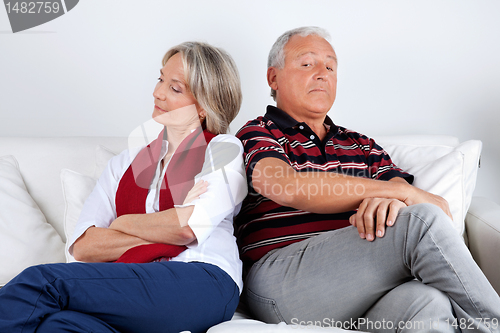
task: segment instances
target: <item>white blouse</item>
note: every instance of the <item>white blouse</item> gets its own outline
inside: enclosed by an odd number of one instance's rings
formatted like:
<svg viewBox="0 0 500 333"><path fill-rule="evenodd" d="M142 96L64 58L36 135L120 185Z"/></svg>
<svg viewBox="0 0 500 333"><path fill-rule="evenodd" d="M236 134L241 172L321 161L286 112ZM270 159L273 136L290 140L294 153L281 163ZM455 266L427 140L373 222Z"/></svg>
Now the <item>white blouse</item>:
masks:
<svg viewBox="0 0 500 333"><path fill-rule="evenodd" d="M194 209L188 223L197 238L194 242L186 246L189 248L171 260L186 262L195 261L209 263L217 266L229 274L238 286L241 294L242 288L242 265L233 231L233 219L241 208L241 204L247 193L247 184L242 155L244 150L241 143L234 135L222 134L213 138L207 146L202 172L195 177L195 182L202 180L208 181L208 190L188 205L194 205ZM74 242L91 226L106 228L117 218L116 214L115 197L120 180L140 150L145 147L141 147L133 150L126 150L111 159L92 192L86 201L71 239L69 250L72 255ZM153 213L159 211L159 190L168 164L161 170L158 162L156 175L149 190L145 205L146 213ZM168 141L163 140L160 162L168 151ZM182 207L181 204L174 207Z"/></svg>

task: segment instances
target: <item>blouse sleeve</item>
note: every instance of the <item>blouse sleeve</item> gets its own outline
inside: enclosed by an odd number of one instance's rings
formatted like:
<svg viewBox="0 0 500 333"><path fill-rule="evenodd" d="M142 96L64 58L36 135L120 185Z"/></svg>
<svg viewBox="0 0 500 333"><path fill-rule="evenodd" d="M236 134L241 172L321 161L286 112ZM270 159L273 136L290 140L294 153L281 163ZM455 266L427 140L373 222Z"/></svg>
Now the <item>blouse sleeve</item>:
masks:
<svg viewBox="0 0 500 333"><path fill-rule="evenodd" d="M193 231L197 240L187 247L193 247L204 242L215 228L220 224L220 222L229 216L234 217L239 211L241 204L247 193L247 185L243 160L243 148L241 143L237 138L232 135L223 134L217 136L211 140L207 147L204 164L202 170L195 178L195 182L202 180L208 181L208 187L206 192L201 195L199 199L195 200L191 203L195 207L191 216L188 221L188 224Z"/></svg>

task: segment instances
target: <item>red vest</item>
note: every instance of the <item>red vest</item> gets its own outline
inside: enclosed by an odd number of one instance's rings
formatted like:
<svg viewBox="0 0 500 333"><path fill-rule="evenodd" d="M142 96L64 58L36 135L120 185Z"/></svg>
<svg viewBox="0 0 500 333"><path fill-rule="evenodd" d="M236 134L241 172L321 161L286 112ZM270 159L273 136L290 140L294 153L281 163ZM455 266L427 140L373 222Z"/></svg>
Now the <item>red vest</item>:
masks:
<svg viewBox="0 0 500 333"><path fill-rule="evenodd" d="M167 167L165 176L160 187L159 204L160 211L166 210L182 204L189 191L194 185L194 176L202 171L207 144L216 136L206 130L198 128L181 142L172 157ZM153 180L160 157L163 138L165 130L164 129L152 143L140 151L121 179L117 191L115 200L117 217L128 214L146 214L145 205L150 186ZM154 244L137 246L126 251L116 262L150 262L160 258L171 258L176 256L186 249L186 247L159 243Z"/></svg>

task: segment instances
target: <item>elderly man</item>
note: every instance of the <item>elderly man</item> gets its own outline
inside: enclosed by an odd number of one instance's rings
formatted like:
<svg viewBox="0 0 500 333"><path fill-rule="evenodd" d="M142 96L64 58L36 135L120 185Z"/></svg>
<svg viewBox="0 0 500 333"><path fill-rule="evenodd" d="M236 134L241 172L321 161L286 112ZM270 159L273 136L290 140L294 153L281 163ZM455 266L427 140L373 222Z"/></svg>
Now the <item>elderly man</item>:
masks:
<svg viewBox="0 0 500 333"><path fill-rule="evenodd" d="M247 123L237 134L244 146L249 193L235 223L241 257L245 265L245 299L252 313L259 319L271 323L308 324L374 331L468 332L499 332L500 299L473 260L459 235L455 234L446 220L450 218L448 204L444 199L411 186L414 177L396 167L383 149L367 137L334 124L327 115L336 97L337 73L337 57L328 39L328 33L321 28L305 27L289 31L278 38L269 55L267 78L277 105L268 107L265 115Z"/></svg>

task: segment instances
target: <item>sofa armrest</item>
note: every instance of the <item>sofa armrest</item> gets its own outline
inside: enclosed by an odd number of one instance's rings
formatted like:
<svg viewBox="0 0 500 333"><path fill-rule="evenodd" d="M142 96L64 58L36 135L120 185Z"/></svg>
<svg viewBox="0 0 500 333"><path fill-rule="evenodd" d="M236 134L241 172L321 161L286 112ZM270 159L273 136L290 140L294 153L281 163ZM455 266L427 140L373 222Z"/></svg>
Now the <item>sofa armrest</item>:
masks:
<svg viewBox="0 0 500 333"><path fill-rule="evenodd" d="M469 243L469 247L471 254L490 282L499 295L500 293L500 263L498 259L500 256L500 205L486 198L480 197L473 197L472 201L465 220L467 234Z"/></svg>

